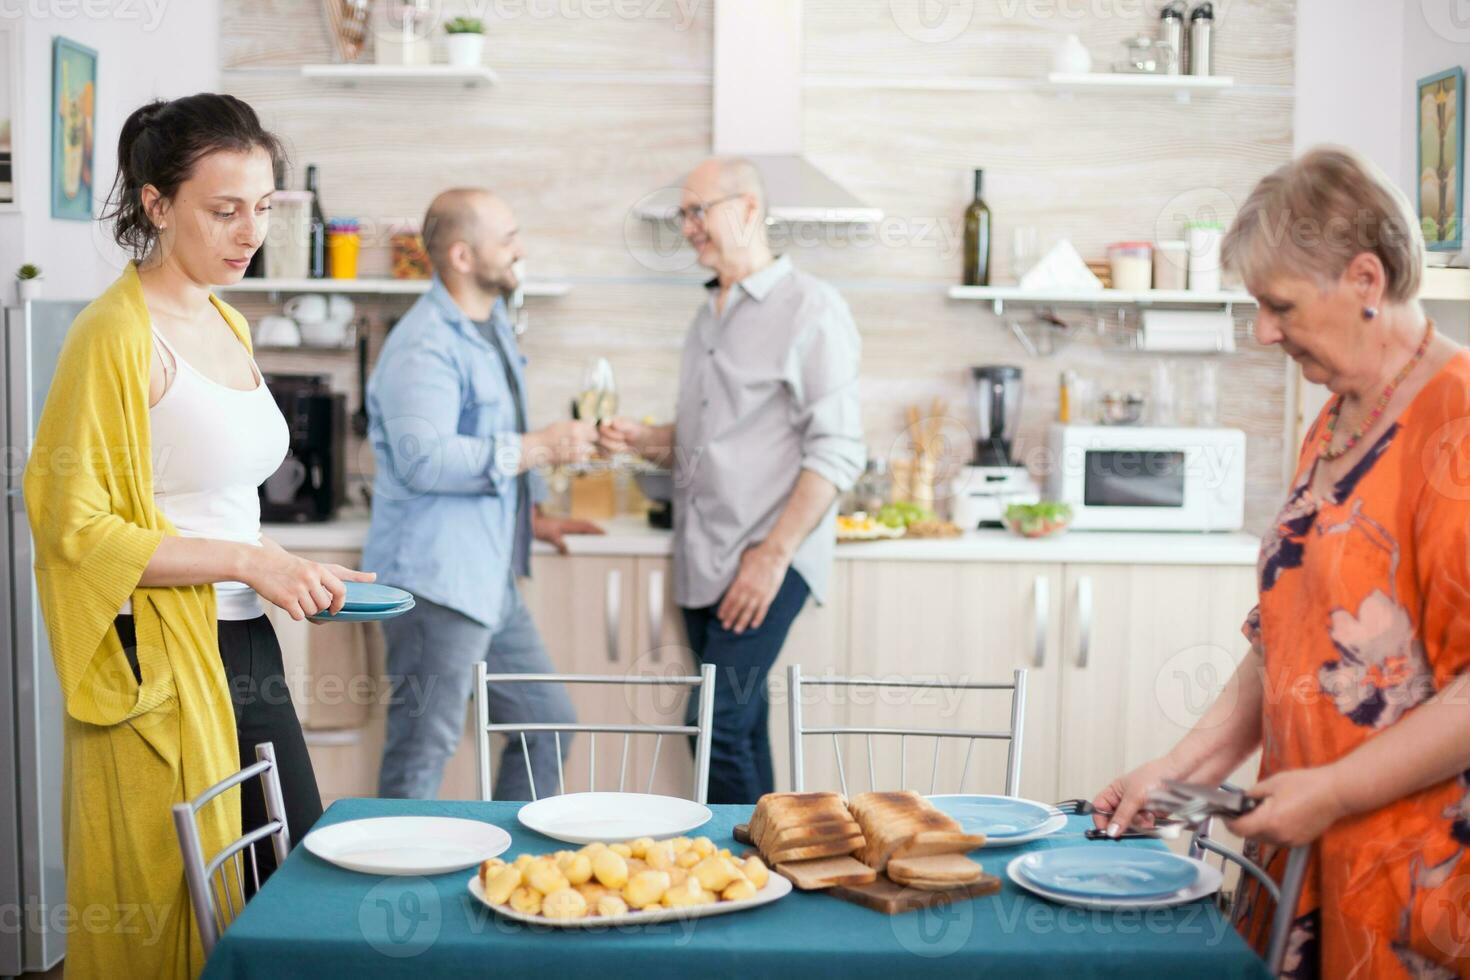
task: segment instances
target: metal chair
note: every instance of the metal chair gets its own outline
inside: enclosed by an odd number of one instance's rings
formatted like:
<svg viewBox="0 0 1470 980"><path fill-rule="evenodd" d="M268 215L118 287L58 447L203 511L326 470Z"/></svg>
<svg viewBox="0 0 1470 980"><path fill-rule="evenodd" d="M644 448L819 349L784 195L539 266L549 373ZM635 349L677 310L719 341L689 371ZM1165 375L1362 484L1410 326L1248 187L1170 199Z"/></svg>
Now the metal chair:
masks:
<svg viewBox="0 0 1470 980"><path fill-rule="evenodd" d="M907 763L905 750L908 736L934 738L934 757L929 794L936 791L940 745L944 739L967 739L968 745L958 787L961 792L976 740L1004 740L1009 741L1005 785L1007 795L1018 796L1022 758L1026 679L1026 669L1015 669L1011 683L957 683L834 677L807 678L802 675L800 664L788 666L790 737L790 760L793 789L800 793L804 787L802 738L809 735L831 735L843 795L850 795L838 735L863 735L866 739L870 789L877 789L872 736L900 736L900 788L906 787ZM1010 728L1004 731L981 731L894 727L848 726L803 727L801 690L805 686L1000 691L1011 691Z"/></svg>
<svg viewBox="0 0 1470 980"><path fill-rule="evenodd" d="M477 733L476 754L480 799L492 800L492 755L489 737L493 734L518 735L533 801L538 798L526 737L527 733L554 733L559 794L566 792L561 743L561 733L585 733L591 736L588 792L596 791L596 738L598 734L623 734L623 742L617 791L624 791L632 735L655 735L653 755L646 792L651 793L663 737L667 735L695 736L694 775L690 798L700 803L706 802L713 713L715 665L704 664L698 677L532 674L489 674L483 661L476 664L473 697ZM543 683L690 687L692 697L697 697L697 725L555 723L492 723L489 717L487 684Z"/></svg>
<svg viewBox="0 0 1470 980"><path fill-rule="evenodd" d="M244 908L246 893L242 853L248 848L255 891L259 891L260 881L255 844L267 837L271 838L278 869L285 862L290 846L289 833L273 744L268 742L255 746L257 762L209 788L191 801L175 804L172 810L183 859L184 871L192 906L206 957L212 952L220 935ZM268 821L229 844L206 863L195 815L223 792L257 776L261 778ZM233 883L227 873L233 867Z"/></svg>
<svg viewBox="0 0 1470 980"><path fill-rule="evenodd" d="M1191 837L1188 853L1191 858L1202 859L1206 851L1222 857L1222 866L1227 861L1239 866L1243 874L1253 879L1272 899L1274 906L1266 963L1273 976L1280 976L1288 942L1304 880L1312 844L1300 845L1289 851L1282 881L1279 886L1265 869L1240 853L1210 838L1212 820L1206 818ZM1248 884L1243 876L1236 888L1237 893ZM1224 899L1223 889L1217 899Z"/></svg>

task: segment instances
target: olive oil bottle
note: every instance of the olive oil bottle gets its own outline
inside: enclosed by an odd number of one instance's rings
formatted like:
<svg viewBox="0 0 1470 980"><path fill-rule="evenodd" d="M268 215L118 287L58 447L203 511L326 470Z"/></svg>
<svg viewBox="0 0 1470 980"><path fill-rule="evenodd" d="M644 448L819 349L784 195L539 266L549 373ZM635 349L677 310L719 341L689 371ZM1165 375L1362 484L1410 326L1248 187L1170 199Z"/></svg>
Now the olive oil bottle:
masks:
<svg viewBox="0 0 1470 980"><path fill-rule="evenodd" d="M965 211L964 222L965 227L963 283L968 286L988 286L990 281L991 226L991 213L983 198L983 170L977 168L974 172L974 199Z"/></svg>

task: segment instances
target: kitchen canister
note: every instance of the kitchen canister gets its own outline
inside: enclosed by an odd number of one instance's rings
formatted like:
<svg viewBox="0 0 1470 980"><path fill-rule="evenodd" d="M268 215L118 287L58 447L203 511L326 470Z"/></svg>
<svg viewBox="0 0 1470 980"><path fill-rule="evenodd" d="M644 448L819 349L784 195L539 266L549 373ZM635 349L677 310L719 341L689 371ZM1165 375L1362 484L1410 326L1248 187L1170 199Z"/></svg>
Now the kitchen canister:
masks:
<svg viewBox="0 0 1470 980"><path fill-rule="evenodd" d="M1185 224L1188 245L1188 290L1194 292L1214 293L1221 291L1221 247L1224 231L1223 225L1218 222L1206 221L1198 221Z"/></svg>
<svg viewBox="0 0 1470 980"><path fill-rule="evenodd" d="M1195 8L1190 14L1188 70L1192 76L1209 76L1213 74L1212 48L1215 22L1212 2L1206 2Z"/></svg>
<svg viewBox="0 0 1470 980"><path fill-rule="evenodd" d="M354 219L333 219L328 222L327 234L328 267L329 277L333 279L356 279L358 275L358 263L361 241L359 223Z"/></svg>
<svg viewBox="0 0 1470 980"><path fill-rule="evenodd" d="M1189 260L1189 243L1184 240L1166 240L1155 243L1153 253L1153 288L1157 290L1183 291L1187 289Z"/></svg>
<svg viewBox="0 0 1470 980"><path fill-rule="evenodd" d="M307 277L309 266L312 193L306 191L276 190L272 197L271 217L265 241L265 275L271 279L302 279Z"/></svg>
<svg viewBox="0 0 1470 980"><path fill-rule="evenodd" d="M1126 292L1146 292L1152 287L1152 271L1151 245L1146 242L1120 242L1109 246L1108 253L1113 289Z"/></svg>

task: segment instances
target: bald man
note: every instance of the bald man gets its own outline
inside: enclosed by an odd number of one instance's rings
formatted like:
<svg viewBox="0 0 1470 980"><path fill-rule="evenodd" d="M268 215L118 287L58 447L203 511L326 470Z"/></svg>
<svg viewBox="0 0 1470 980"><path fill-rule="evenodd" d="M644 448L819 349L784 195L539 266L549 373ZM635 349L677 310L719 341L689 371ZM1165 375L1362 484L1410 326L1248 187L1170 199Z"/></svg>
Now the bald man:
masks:
<svg viewBox="0 0 1470 980"><path fill-rule="evenodd" d="M550 673L555 671L517 587L517 578L528 575L532 536L558 545L568 533L599 533L594 525L542 516L536 503L532 466L583 461L594 452L598 434L593 424L567 420L528 432L523 363L506 310L506 297L516 289L524 251L513 214L502 200L481 188L442 192L431 204L424 221L424 241L436 274L430 288L392 328L368 383L367 406L376 465L371 523L362 565L378 573L378 582L406 589L418 599L412 612L383 623L394 685L378 790L383 797L430 798L436 796L445 763L459 745L476 662L485 661L491 673ZM519 738L508 740L493 791L495 799L531 799L556 793L559 762L552 734L529 734L530 776ZM574 710L561 684L490 686L490 716L495 723L575 721Z"/></svg>
<svg viewBox="0 0 1470 980"><path fill-rule="evenodd" d="M703 266L715 273L684 345L675 423L656 427L618 419L605 426L604 437L674 469L674 598L683 611L689 643L698 661L718 666L708 796L711 803L751 803L773 788L765 679L807 597L823 600L831 570L837 495L850 487L866 463L858 394L860 339L847 306L835 289L794 268L790 258L773 256L766 234L766 199L758 170L746 159L718 159L705 162L687 177L680 210L683 233Z"/></svg>

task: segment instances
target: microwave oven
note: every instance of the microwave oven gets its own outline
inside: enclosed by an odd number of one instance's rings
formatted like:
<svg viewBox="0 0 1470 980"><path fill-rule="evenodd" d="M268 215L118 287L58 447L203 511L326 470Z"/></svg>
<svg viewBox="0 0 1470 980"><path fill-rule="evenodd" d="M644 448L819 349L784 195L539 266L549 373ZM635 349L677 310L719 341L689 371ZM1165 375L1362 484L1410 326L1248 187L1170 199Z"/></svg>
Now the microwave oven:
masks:
<svg viewBox="0 0 1470 980"><path fill-rule="evenodd" d="M1053 424L1048 433L1047 499L1067 503L1073 511L1072 529L1085 530L1188 531L1192 532L1239 531L1244 523L1246 438L1244 432L1237 429L1067 425Z"/></svg>

